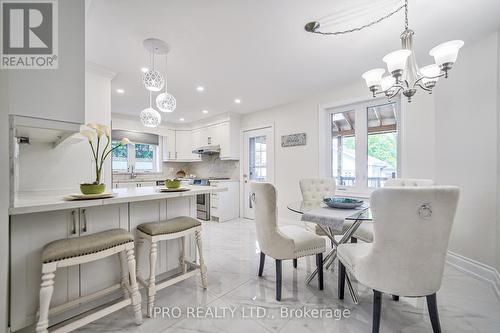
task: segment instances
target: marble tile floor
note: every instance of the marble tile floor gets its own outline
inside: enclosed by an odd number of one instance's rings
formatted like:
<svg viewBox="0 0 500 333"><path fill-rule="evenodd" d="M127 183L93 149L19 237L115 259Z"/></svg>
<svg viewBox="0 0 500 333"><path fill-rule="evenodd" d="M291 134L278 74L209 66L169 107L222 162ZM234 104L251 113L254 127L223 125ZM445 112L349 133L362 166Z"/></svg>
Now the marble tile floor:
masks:
<svg viewBox="0 0 500 333"><path fill-rule="evenodd" d="M354 282L354 287L359 295L359 305L353 303L346 289L345 301L337 299L337 270L325 272L325 290L319 291L315 280L308 286L304 284L305 277L313 268L314 258L299 259L298 269L294 270L291 261L283 263L283 289L281 302L275 301L274 261L267 257L263 278L257 277L258 253L253 222L239 219L224 223L204 223L203 237L205 258L208 269L208 288L205 292L200 286L200 277L187 280L158 292L156 305L169 312L151 319L146 317L142 326L135 326L131 309L127 308L101 319L78 330L78 332L145 332L149 333L164 332L287 332L371 332L372 291ZM500 300L490 285L447 265L445 271L442 288L438 293L438 302L443 332L500 332ZM392 301L390 296L384 295L383 302L381 332L432 332L424 298L401 298L399 302ZM304 309L317 311L318 318L311 312L305 313ZM143 303L145 307L145 295L143 290Z"/></svg>

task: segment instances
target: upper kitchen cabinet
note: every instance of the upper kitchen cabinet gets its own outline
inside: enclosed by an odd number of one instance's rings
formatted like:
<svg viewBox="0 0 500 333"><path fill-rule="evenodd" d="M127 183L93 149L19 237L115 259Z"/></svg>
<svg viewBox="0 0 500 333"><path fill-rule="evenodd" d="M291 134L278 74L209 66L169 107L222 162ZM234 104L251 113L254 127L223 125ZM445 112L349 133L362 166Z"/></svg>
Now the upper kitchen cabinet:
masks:
<svg viewBox="0 0 500 333"><path fill-rule="evenodd" d="M220 155L220 160L239 160L240 154L240 123L238 119L231 118L229 121L218 124L215 129L214 136L215 140L217 141L221 148Z"/></svg>
<svg viewBox="0 0 500 333"><path fill-rule="evenodd" d="M168 161L175 160L175 130L168 129L165 136L164 134L162 137L162 155L163 161Z"/></svg>
<svg viewBox="0 0 500 333"><path fill-rule="evenodd" d="M58 2L58 58L58 69L22 69L9 71L9 114L82 124L85 123L85 0L66 0Z"/></svg>
<svg viewBox="0 0 500 333"><path fill-rule="evenodd" d="M162 153L163 161L191 162L196 161L200 161L200 158L198 154L192 154L193 146L193 131L189 130L173 130L169 129L166 134L162 138Z"/></svg>

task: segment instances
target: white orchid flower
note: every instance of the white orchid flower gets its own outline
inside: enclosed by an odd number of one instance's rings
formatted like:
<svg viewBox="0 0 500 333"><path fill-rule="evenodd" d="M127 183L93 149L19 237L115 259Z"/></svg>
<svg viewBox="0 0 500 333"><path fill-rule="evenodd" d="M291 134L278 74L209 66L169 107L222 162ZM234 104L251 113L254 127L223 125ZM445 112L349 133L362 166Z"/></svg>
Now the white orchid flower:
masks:
<svg viewBox="0 0 500 333"><path fill-rule="evenodd" d="M131 143L129 139L127 138L123 138L120 143L122 144L120 145L127 145Z"/></svg>
<svg viewBox="0 0 500 333"><path fill-rule="evenodd" d="M93 131L89 130L82 129L81 131L80 129L80 134L88 139L88 141L92 141L93 137L94 139L94 135L95 133Z"/></svg>

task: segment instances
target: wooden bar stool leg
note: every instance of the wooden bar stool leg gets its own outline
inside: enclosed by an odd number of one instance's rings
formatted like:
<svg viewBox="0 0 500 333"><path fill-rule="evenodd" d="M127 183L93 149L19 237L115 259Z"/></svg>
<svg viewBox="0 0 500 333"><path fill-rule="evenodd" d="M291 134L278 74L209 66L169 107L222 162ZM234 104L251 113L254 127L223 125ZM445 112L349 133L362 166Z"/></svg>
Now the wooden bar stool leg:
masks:
<svg viewBox="0 0 500 333"><path fill-rule="evenodd" d="M199 256L199 262L201 274L202 284L203 288L206 289L207 287L207 272L206 274L207 269L204 263L204 259L203 256L202 247L201 232L199 231L195 231L195 234L197 245Z"/></svg>
<svg viewBox="0 0 500 333"><path fill-rule="evenodd" d="M140 261L141 253L143 252L144 244L144 239L140 237L139 236L136 242L135 241L136 255L136 275L139 279L143 279L143 277L140 273Z"/></svg>
<svg viewBox="0 0 500 333"><path fill-rule="evenodd" d="M133 310L134 308L134 313L136 324L138 325L142 324L141 300L141 296L138 289L138 285L136 275L136 264L133 247L132 249L128 249L126 253L127 257L128 268L130 279L130 288Z"/></svg>
<svg viewBox="0 0 500 333"><path fill-rule="evenodd" d="M156 291L155 277L156 275L156 266L158 247L158 243L152 241L150 248L150 270L148 284L147 290L148 288L147 313L148 317L152 317Z"/></svg>
<svg viewBox="0 0 500 333"><path fill-rule="evenodd" d="M128 270L128 266L125 252L123 251L118 254L119 262L120 260L121 277L121 281L120 283L123 290L126 298L130 298L130 293L129 286L130 286Z"/></svg>
<svg viewBox="0 0 500 333"><path fill-rule="evenodd" d="M36 333L47 333L49 321L48 320L49 310L50 304L54 289L54 281L55 277L56 265L50 264L43 264L42 267L41 287L39 297L39 318L36 327Z"/></svg>
<svg viewBox="0 0 500 333"><path fill-rule="evenodd" d="M184 236L182 237L181 238L181 254L179 260L180 260L180 264L182 269L182 272L184 275L187 271L186 258L186 237Z"/></svg>

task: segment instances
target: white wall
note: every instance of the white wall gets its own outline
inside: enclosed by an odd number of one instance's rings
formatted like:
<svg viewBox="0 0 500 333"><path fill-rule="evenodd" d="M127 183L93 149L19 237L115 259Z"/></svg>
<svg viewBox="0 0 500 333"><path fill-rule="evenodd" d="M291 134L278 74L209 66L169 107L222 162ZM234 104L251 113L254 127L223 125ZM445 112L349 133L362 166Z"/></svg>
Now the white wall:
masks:
<svg viewBox="0 0 500 333"><path fill-rule="evenodd" d="M438 83L435 93L436 123L436 182L444 184L451 184L459 186L461 190L460 201L451 237L450 250L490 266L497 266L498 255L497 248L497 202L498 186L497 182L498 126L497 118L498 78L498 34L495 33L473 44L465 46L461 51L460 58L448 79Z"/></svg>
<svg viewBox="0 0 500 333"><path fill-rule="evenodd" d="M82 123L84 119L84 100L85 48L85 27L84 0L66 0L58 2L59 69L50 70L31 70L27 69L10 71L9 84L10 88L9 97L10 102L9 109L11 114L78 123Z"/></svg>
<svg viewBox="0 0 500 333"><path fill-rule="evenodd" d="M77 140L78 134L74 139L70 138L55 148L51 144L43 143L33 143L29 145L19 145L19 191L48 190L74 190L78 192L79 183L91 182L96 177L90 148L86 140ZM111 126L111 74L105 73L99 73L93 69L86 71L85 96L85 123L94 122ZM102 181L111 189L111 165L109 159L103 169Z"/></svg>
<svg viewBox="0 0 500 333"><path fill-rule="evenodd" d="M278 201L279 214L288 218L297 218L296 214L290 212L286 207L287 203L300 200L299 180L303 178L318 177L320 152L318 148L319 142L319 132L318 105L325 104L343 104L370 99L370 93L361 78L358 82L333 89L328 92L313 96L304 100L260 111L245 115L242 120L242 128L246 129L268 124L275 124L275 184L279 190ZM416 96L410 105L404 105L406 101L402 102L407 123L412 125L402 129L403 142L408 148L404 150L402 165L402 172L405 177L433 178L434 174L434 110L432 99L422 93L420 96ZM307 136L307 145L295 147L282 148L280 144L282 135L297 133L305 132Z"/></svg>
<svg viewBox="0 0 500 333"><path fill-rule="evenodd" d="M461 198L450 242L450 250L500 270L500 161L499 131L500 127L500 75L499 32L462 48L456 67L451 71L449 79L441 79L432 95L419 91L410 104L402 99L402 177L431 178L442 184L453 184L461 187ZM318 176L318 124L317 109L319 104L340 103L365 96L369 99L369 93L360 79L355 83L297 102L245 115L241 127L246 128L274 122L275 128L276 185L278 189L278 206L281 217L298 218L286 209L287 202L299 201L301 197L298 182L301 178ZM280 135L307 132L307 146L289 148L280 148Z"/></svg>
<svg viewBox="0 0 500 333"><path fill-rule="evenodd" d="M8 312L8 283L9 261L9 217L8 213L9 201L9 132L8 107L8 96L9 92L8 85L8 75L6 70L0 70L0 332L7 332Z"/></svg>

